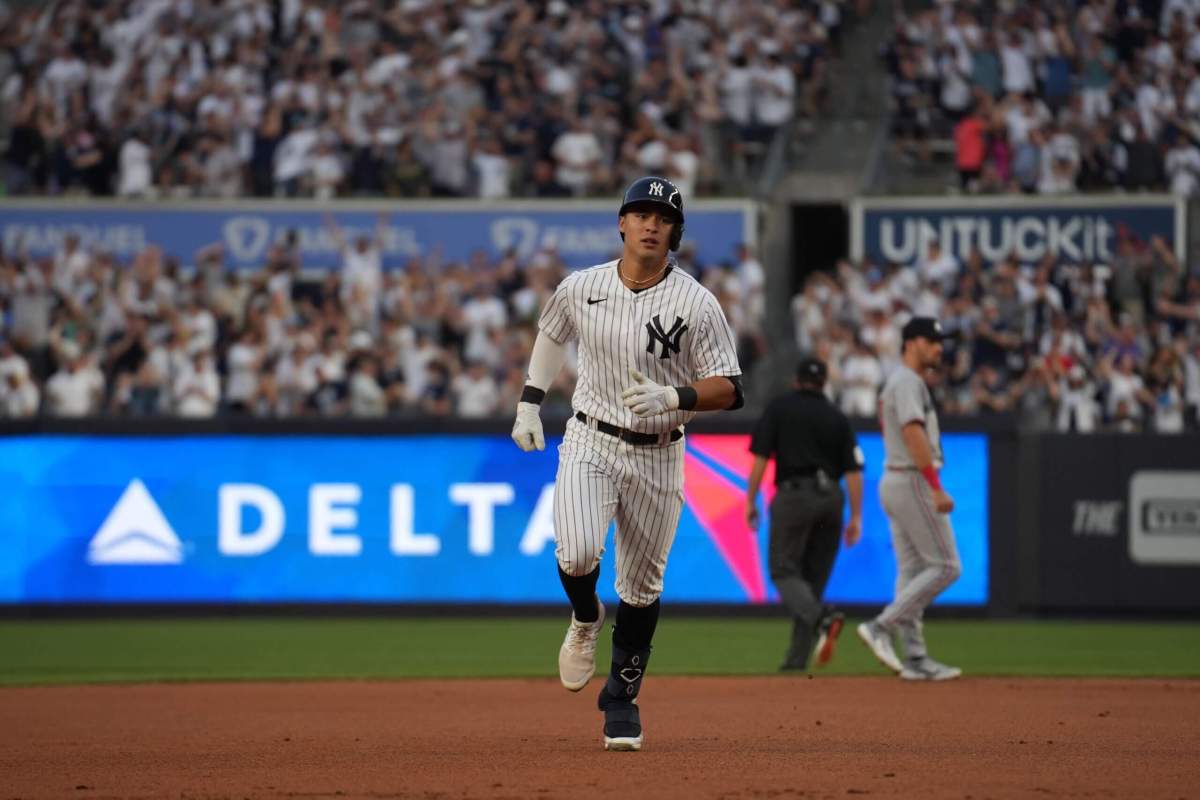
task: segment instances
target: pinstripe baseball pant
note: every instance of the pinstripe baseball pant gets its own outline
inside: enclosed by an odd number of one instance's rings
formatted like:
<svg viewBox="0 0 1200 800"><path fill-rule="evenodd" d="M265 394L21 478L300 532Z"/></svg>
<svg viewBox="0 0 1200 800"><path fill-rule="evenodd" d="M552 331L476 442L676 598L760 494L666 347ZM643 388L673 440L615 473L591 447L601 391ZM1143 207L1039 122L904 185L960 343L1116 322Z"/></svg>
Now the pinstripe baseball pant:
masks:
<svg viewBox="0 0 1200 800"><path fill-rule="evenodd" d="M684 438L665 445L632 445L571 417L560 447L553 508L557 561L567 575L582 576L596 569L601 559L610 522L616 520L616 592L625 603L639 607L649 606L661 595L666 564L683 506Z"/></svg>
<svg viewBox="0 0 1200 800"><path fill-rule="evenodd" d="M948 515L938 513L934 507L931 489L919 471L886 469L879 487L882 506L889 519L897 569L894 600L877 617L878 622L899 632L907 657L919 657L927 654L922 629L923 610L961 574L961 565Z"/></svg>

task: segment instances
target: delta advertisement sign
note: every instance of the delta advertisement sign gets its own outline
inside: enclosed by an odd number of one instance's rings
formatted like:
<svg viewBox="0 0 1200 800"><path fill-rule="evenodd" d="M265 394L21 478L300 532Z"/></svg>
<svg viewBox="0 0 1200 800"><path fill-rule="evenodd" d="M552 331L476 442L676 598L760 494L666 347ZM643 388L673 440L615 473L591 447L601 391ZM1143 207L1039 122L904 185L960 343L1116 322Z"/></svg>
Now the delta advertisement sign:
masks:
<svg viewBox="0 0 1200 800"><path fill-rule="evenodd" d="M559 603L563 598L555 568L553 513L556 439L540 454L522 454L506 436L261 436L97 437L53 435L0 437L0 604L115 603ZM752 461L746 435L696 435L686 437L685 507L665 575L665 594L672 602L765 603L777 601L766 572L767 514L757 531L746 529L742 504ZM943 479L957 502L953 522L965 571L939 602L980 606L987 602L987 441L985 436L951 434L943 440L948 466ZM826 595L836 603L886 603L891 595L895 570L888 526L876 499L882 452L878 434L859 439L867 461L863 542L840 555ZM601 597L613 601L614 549L611 531L602 566ZM768 472L760 508L773 498L773 474Z"/></svg>
<svg viewBox="0 0 1200 800"><path fill-rule="evenodd" d="M294 238L303 269L331 269L341 266L337 237L325 220L330 214L348 241L364 235L380 242L385 268L399 268L414 257L463 262L479 251L493 259L511 250L525 260L541 249L554 248L568 266L580 269L618 256L621 244L617 227L618 202L516 202L504 204L458 203L388 204L349 203L318 205L301 202L264 201L253 205L192 203L147 205L117 202L80 204L0 201L0 240L6 253L25 252L36 258L55 257L67 236L75 233L85 247L103 249L124 263L150 244L157 245L185 266L193 263L197 250L217 243L222 246L227 265L237 269L261 268L272 245ZM684 241L695 247L699 261L706 264L733 259L739 243L755 241L751 205L742 201L704 201L688 205Z"/></svg>
<svg viewBox="0 0 1200 800"><path fill-rule="evenodd" d="M852 233L851 254L855 260L868 259L878 264L912 265L927 254L930 241L938 240L942 248L962 260L977 248L987 264L1014 255L1020 263L1034 263L1048 255L1070 262L1107 262L1117 251L1117 241L1123 234L1134 237L1145 246L1153 236L1162 236L1182 260L1186 244L1184 200L1169 196L1128 196L1124 197L1018 198L920 198L858 199L852 205Z"/></svg>

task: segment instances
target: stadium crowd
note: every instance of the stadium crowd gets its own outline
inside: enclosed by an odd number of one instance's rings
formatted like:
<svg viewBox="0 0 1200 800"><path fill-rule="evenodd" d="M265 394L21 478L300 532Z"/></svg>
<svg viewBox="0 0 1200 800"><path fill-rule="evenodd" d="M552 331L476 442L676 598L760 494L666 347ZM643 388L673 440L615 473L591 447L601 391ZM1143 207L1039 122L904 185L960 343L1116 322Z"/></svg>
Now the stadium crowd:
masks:
<svg viewBox="0 0 1200 800"><path fill-rule="evenodd" d="M540 311L567 269L553 248L540 250L524 263L511 253L493 261L481 252L466 263L440 262L434 257L385 265L378 239L362 235L348 241L331 218L327 223L341 248L342 268L315 277L303 269L295 247L282 242L271 248L265 270L241 272L227 268L220 243L202 249L188 270L150 245L127 266L68 237L55 258L35 259L0 251L0 417L117 415L203 418L229 414L265 417L342 416L452 416L474 418L510 415L520 395ZM766 351L763 329L764 272L749 248L741 247L725 262L704 265L696 262L694 249L686 242L678 254L677 266L699 277L717 295L738 338L741 362L748 370ZM574 381L575 359L571 348L567 365L545 403L566 413Z"/></svg>
<svg viewBox="0 0 1200 800"><path fill-rule="evenodd" d="M820 354L830 364L830 395L848 414L875 416L880 388L900 357L899 326L912 315L939 317L948 334L944 371L929 376L945 415L1012 415L1031 428L1086 432L1105 430L1174 433L1200 427L1200 270L1186 271L1164 239L1141 242L1128 235L1118 237L1116 252L1106 263L1070 263L1050 256L1030 265L1009 258L989 265L976 250L962 261L932 240L925 255L911 266L840 263L834 274L814 273L792 303L797 345Z"/></svg>
<svg viewBox="0 0 1200 800"><path fill-rule="evenodd" d="M82 194L145 198L265 196L546 197L612 194L637 174L666 174L690 197L724 189L739 191L747 168L787 130L797 112L813 115L823 92L828 54L838 41L844 0L770 1L749 4L727 0L632 2L541 0L133 0L104 3L66 0L48 4L19 4L0 12L0 136L5 138L3 183L8 194Z"/></svg>
<svg viewBox="0 0 1200 800"><path fill-rule="evenodd" d="M893 34L882 51L890 76L894 139L904 153L928 162L931 142L952 140L962 190L985 193L1016 192L1049 194L1106 190L1155 190L1190 196L1200 193L1200 15L1190 0L1053 0L1026 4L940 0L930 8L898 15Z"/></svg>

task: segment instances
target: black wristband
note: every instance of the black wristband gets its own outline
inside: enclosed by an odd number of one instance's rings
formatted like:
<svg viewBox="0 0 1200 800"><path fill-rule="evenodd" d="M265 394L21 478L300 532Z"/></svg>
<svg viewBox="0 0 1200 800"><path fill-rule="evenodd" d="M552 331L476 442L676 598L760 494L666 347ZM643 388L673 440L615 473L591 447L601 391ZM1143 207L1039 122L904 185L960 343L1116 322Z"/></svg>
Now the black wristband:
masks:
<svg viewBox="0 0 1200 800"><path fill-rule="evenodd" d="M520 402L532 403L539 406L543 401L545 397L545 391L531 385L525 384L520 398Z"/></svg>
<svg viewBox="0 0 1200 800"><path fill-rule="evenodd" d="M678 407L681 410L690 410L694 409L698 401L698 394L696 390L690 386L683 386L679 387L675 387L678 397L679 402Z"/></svg>

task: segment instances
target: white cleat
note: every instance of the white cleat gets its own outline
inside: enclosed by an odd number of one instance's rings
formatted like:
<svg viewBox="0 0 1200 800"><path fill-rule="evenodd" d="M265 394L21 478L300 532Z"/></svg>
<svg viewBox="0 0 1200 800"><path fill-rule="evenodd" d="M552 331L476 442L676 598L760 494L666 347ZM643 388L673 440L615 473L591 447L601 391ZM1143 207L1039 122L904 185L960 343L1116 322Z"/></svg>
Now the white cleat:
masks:
<svg viewBox="0 0 1200 800"><path fill-rule="evenodd" d="M583 689L595 673L595 654L597 641L605 619L605 607L598 599L599 615L595 622L581 623L575 619L574 614L559 653L559 672L562 685L570 691L577 692Z"/></svg>
<svg viewBox="0 0 1200 800"><path fill-rule="evenodd" d="M945 665L927 656L920 658L907 660L900 674L901 679L916 681L942 681L955 679L961 676L962 672L961 668Z"/></svg>
<svg viewBox="0 0 1200 800"><path fill-rule="evenodd" d="M633 752L640 751L642 744L642 735L634 737L604 737L604 748L606 751L627 752Z"/></svg>
<svg viewBox="0 0 1200 800"><path fill-rule="evenodd" d="M895 651L891 633L873 620L858 625L856 630L859 637L882 665L896 673L902 672L903 667Z"/></svg>

